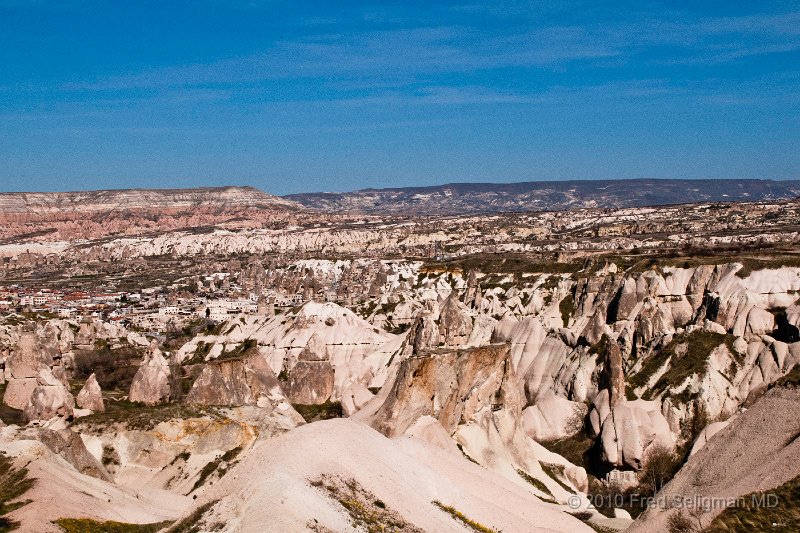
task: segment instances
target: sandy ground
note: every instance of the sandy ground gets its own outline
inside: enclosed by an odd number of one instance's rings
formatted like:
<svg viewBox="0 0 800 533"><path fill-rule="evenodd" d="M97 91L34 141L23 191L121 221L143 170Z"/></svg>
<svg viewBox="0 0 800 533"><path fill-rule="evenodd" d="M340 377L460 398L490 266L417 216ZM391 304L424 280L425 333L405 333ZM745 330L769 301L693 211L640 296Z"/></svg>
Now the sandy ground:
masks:
<svg viewBox="0 0 800 533"><path fill-rule="evenodd" d="M22 440L4 444L0 447L11 457L17 457L16 465L28 467L30 476L38 480L35 485L24 497L33 501L10 514L10 518L21 522L20 533L64 533L52 521L61 518L89 518L101 521L112 520L130 523L152 523L175 519L192 503L190 498L165 491L149 489L141 492L117 487L110 483L80 473L60 457L52 453L41 442Z"/></svg>
<svg viewBox="0 0 800 533"><path fill-rule="evenodd" d="M303 426L277 438L263 441L219 482L198 499L197 504L219 500L213 509L214 519L225 525L225 531L250 532L303 530L311 520L336 531L353 531L349 518L341 505L327 496L323 490L311 486L309 481L326 474L354 480L413 525L430 532L465 531L464 526L432 504L435 499L455 508L477 522L503 532L534 532L538 531L591 532L590 528L562 511L558 506L542 502L525 488L466 460L460 455L414 438L389 439L362 423L346 419L336 419Z"/></svg>

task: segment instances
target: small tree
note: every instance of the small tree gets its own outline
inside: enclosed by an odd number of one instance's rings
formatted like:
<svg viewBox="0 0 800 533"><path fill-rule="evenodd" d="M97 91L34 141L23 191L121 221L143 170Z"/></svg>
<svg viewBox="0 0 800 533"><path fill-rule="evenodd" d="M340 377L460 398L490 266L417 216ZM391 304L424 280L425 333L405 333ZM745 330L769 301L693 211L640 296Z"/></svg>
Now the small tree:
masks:
<svg viewBox="0 0 800 533"><path fill-rule="evenodd" d="M658 492L675 474L680 467L680 461L678 455L669 448L662 445L654 445L648 450L645 467L639 477L647 492L654 494Z"/></svg>
<svg viewBox="0 0 800 533"><path fill-rule="evenodd" d="M694 522L680 511L678 511L670 515L667 521L667 526L669 533L700 533L700 530Z"/></svg>

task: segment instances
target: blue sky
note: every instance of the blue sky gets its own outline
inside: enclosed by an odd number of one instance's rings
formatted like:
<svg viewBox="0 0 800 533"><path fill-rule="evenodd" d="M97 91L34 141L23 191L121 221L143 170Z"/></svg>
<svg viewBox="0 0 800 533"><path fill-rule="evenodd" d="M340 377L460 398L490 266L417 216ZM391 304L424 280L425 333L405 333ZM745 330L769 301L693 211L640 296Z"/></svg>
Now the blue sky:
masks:
<svg viewBox="0 0 800 533"><path fill-rule="evenodd" d="M509 2L399 3L227 1L187 2L99 2L79 0L0 0L0 191L54 190L247 184L278 194L467 181L508 181L655 177L800 179L800 5L796 2Z"/></svg>

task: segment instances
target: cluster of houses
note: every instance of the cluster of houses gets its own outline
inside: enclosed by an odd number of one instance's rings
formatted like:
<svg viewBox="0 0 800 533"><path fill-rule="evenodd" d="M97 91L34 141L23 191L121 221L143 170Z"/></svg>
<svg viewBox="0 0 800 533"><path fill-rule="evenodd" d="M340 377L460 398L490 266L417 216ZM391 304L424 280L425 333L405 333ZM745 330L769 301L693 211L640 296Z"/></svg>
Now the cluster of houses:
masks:
<svg viewBox="0 0 800 533"><path fill-rule="evenodd" d="M335 291L320 291L301 290L294 294L287 294L271 288L248 293L245 297L242 288L229 282L227 273L216 273L207 277L211 291L199 290L194 293L181 292L172 287L157 287L143 289L139 292L107 292L62 291L54 289L36 289L15 285L0 287L0 313L25 312L47 313L65 319L71 319L88 316L112 320L124 320L132 325L146 329L151 329L174 318L203 318L218 322L242 315L273 315L274 309L297 306L309 300L331 301L337 297Z"/></svg>

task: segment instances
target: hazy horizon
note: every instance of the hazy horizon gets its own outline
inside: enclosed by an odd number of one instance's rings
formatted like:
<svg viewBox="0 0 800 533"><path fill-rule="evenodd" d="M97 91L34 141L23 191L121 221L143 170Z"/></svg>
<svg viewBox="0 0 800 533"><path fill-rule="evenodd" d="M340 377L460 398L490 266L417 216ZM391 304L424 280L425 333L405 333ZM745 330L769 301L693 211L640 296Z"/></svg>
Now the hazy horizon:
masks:
<svg viewBox="0 0 800 533"><path fill-rule="evenodd" d="M203 185L183 187L160 186L156 185L147 187L123 187L68 189L32 190L0 190L0 194L75 193L85 192L106 191L153 190L157 191L178 190L238 188L253 188L262 192L282 197L303 194L343 194L369 190L376 190L420 188L438 188L450 186L477 185L498 185L496 186L549 183L593 182L628 181L737 181L800 182L800 179L791 178L781 179L751 178L648 178L618 178L610 179L598 178L550 180L546 179L505 182L500 181L486 182L481 181L434 183L423 185L413 185L393 187L367 187L356 189L330 190L312 190L293 193L278 194L259 186L246 184L235 184Z"/></svg>

